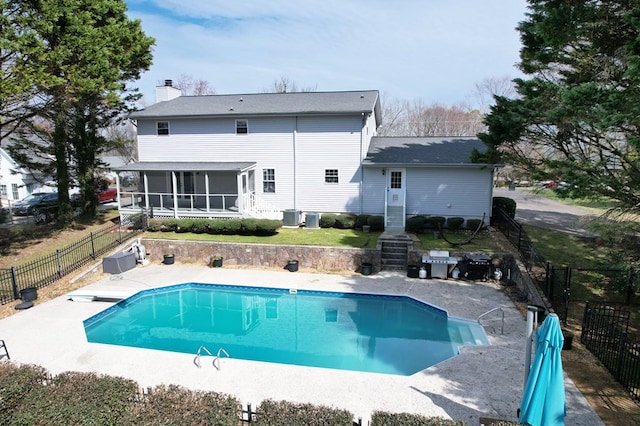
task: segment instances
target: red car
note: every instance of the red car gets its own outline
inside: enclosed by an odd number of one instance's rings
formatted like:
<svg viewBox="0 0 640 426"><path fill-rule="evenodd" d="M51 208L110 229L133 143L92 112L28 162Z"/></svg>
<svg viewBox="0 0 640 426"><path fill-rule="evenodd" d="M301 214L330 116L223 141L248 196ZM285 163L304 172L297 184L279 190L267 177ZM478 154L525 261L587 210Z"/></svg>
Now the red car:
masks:
<svg viewBox="0 0 640 426"><path fill-rule="evenodd" d="M100 203L107 202L113 202L117 201L117 189L115 188L108 188L104 190L98 190L96 191Z"/></svg>

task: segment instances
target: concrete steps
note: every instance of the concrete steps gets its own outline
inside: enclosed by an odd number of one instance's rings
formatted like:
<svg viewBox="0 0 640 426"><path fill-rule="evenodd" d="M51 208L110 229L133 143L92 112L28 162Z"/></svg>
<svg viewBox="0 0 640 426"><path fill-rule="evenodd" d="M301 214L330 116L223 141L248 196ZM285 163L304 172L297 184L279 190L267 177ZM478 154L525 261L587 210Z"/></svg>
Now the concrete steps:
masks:
<svg viewBox="0 0 640 426"><path fill-rule="evenodd" d="M379 239L379 243L381 247L381 270L393 270L398 271L406 269L408 252L411 241L407 235L403 233L399 234L383 234Z"/></svg>

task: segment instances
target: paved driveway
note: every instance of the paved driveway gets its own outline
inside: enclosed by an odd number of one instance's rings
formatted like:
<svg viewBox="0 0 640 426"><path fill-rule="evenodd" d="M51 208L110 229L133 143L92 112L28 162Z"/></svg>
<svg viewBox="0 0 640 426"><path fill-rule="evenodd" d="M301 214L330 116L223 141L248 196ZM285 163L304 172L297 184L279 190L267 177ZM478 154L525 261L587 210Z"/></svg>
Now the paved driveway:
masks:
<svg viewBox="0 0 640 426"><path fill-rule="evenodd" d="M514 191L503 188L494 188L494 196L511 198L516 201L517 205L516 214L516 219L519 223L536 226L579 236L593 236L593 233L585 229L585 225L595 216L580 207L567 205L530 192L528 188L516 188Z"/></svg>

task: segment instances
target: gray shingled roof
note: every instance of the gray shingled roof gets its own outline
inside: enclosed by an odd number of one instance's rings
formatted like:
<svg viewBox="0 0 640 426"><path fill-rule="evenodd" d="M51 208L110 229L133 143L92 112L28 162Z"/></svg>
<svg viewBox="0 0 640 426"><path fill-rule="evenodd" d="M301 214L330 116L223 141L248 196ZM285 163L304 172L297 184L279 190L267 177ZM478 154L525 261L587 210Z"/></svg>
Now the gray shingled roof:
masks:
<svg viewBox="0 0 640 426"><path fill-rule="evenodd" d="M112 170L121 171L200 171L205 170L228 171L235 171L244 170L253 166L256 162L137 162L117 167Z"/></svg>
<svg viewBox="0 0 640 426"><path fill-rule="evenodd" d="M326 92L267 93L255 94L216 95L196 96L181 96L175 99L154 104L131 114L130 118L137 119L152 118L187 117L233 116L328 114L338 114L367 113L375 111L377 121L380 125L380 113L379 94L376 89L366 91Z"/></svg>
<svg viewBox="0 0 640 426"><path fill-rule="evenodd" d="M486 152L486 145L477 138L469 137L373 137L366 157L363 163L364 165L391 166L395 165L410 166L445 165L449 166L456 165L462 166L471 164L470 155L474 148L481 152Z"/></svg>

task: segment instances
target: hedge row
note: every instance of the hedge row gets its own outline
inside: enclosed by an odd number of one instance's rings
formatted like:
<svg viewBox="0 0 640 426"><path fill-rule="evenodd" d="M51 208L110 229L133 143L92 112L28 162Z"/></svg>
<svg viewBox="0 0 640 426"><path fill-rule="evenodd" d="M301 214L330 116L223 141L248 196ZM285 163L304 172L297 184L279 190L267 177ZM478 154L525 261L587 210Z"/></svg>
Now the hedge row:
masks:
<svg viewBox="0 0 640 426"><path fill-rule="evenodd" d="M200 425L237 426L242 418L242 404L234 397L222 393L190 390L176 385L161 385L150 389L146 396L140 394L136 383L129 379L91 373L65 372L53 377L43 367L32 365L17 365L2 362L0 366L0 424L8 425L43 424L106 424L177 425L181 424ZM261 402L251 422L259 426L306 425L311 426L352 426L354 416L349 411L330 407L268 399ZM464 426L465 422L404 413L390 413L377 411L372 414L371 426L391 425L404 426Z"/></svg>
<svg viewBox="0 0 640 426"><path fill-rule="evenodd" d="M493 197L493 208L495 209L500 208L504 210L512 219L515 218L517 205L516 201L510 198L506 197Z"/></svg>
<svg viewBox="0 0 640 426"><path fill-rule="evenodd" d="M405 231L412 233L422 233L429 230L436 230L440 228L446 228L452 230L457 230L462 228L465 223L465 219L461 217L450 217L446 218L441 216L433 216L417 215L407 219L405 227ZM473 230L477 229L482 220L479 219L468 219L466 222L466 229Z"/></svg>
<svg viewBox="0 0 640 426"><path fill-rule="evenodd" d="M361 229L365 224L369 226L371 231L375 232L384 231L384 216L368 215L336 214L325 213L321 215L319 223L321 228L353 229Z"/></svg>
<svg viewBox="0 0 640 426"><path fill-rule="evenodd" d="M238 235L255 235L266 236L276 234L278 229L283 226L283 222L279 220L261 219L246 218L240 219L204 219L206 218L194 219L185 218L181 219L150 219L148 225L148 231L155 232L171 232L184 233L188 232L197 233L215 234Z"/></svg>

